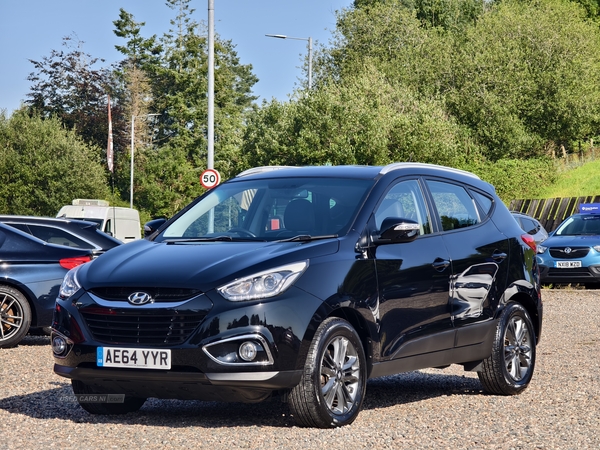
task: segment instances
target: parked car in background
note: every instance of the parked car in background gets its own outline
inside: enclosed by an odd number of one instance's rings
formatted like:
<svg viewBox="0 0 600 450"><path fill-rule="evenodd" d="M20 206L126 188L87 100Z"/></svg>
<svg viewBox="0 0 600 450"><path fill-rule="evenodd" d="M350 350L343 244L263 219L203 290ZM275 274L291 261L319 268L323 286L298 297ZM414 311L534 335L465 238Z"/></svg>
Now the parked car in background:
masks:
<svg viewBox="0 0 600 450"><path fill-rule="evenodd" d="M531 382L542 325L542 305L534 239L522 230L489 184L468 172L426 164L401 163L380 167L336 166L251 169L206 192L145 239L121 246L68 273L59 291L51 334L56 374L70 379L81 406L92 414L119 414L138 410L149 397L256 403L276 395L288 401L295 420L301 425L326 428L349 424L357 417L365 396L367 379L425 368L460 364L477 373L486 392L507 396L522 392ZM92 403L85 399L106 393L123 395L123 403Z"/></svg>
<svg viewBox="0 0 600 450"><path fill-rule="evenodd" d="M0 224L0 348L16 346L31 329L51 326L53 312L59 288L66 273L71 269L92 259L92 250L73 248L60 245L50 244L3 223Z"/></svg>
<svg viewBox="0 0 600 450"><path fill-rule="evenodd" d="M571 216L564 220L542 245L538 247L538 253L537 257L540 268L542 283L555 284L582 284L589 288L600 287L600 208L595 208L591 205L581 204L579 213Z"/></svg>
<svg viewBox="0 0 600 450"><path fill-rule="evenodd" d="M103 253L123 243L121 241L101 231L98 223L87 221L31 216L5 215L0 215L0 223L4 223L9 225L46 242L81 249L91 249L94 256L98 256Z"/></svg>
<svg viewBox="0 0 600 450"><path fill-rule="evenodd" d="M520 212L512 211L511 213L517 222L524 231L534 237L537 246L543 242L547 239L549 234L540 222L536 219L526 214Z"/></svg>

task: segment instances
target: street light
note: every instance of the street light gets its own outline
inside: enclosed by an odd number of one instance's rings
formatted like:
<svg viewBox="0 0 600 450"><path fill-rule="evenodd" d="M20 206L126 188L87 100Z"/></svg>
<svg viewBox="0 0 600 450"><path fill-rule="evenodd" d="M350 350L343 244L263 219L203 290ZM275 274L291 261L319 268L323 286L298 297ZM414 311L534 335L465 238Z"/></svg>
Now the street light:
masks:
<svg viewBox="0 0 600 450"><path fill-rule="evenodd" d="M131 122L131 160L130 183L130 208L133 208L133 194L134 172L134 139L135 133L134 128L135 118L144 118L154 116L158 116L161 114L146 114L138 116L132 115Z"/></svg>
<svg viewBox="0 0 600 450"><path fill-rule="evenodd" d="M274 38L283 39L301 40L308 41L308 88L311 89L312 85L312 37L304 38L295 37L291 37L286 35L280 35L266 34L265 36Z"/></svg>

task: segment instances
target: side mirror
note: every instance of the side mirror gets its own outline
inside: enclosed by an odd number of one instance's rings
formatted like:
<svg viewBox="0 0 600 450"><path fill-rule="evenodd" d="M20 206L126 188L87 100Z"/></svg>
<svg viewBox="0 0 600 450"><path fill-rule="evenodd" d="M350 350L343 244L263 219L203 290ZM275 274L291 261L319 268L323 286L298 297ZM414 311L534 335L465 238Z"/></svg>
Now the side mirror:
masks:
<svg viewBox="0 0 600 450"><path fill-rule="evenodd" d="M150 221L144 224L144 238L147 238L160 228L167 220L166 218L159 218Z"/></svg>
<svg viewBox="0 0 600 450"><path fill-rule="evenodd" d="M394 217L387 217L382 223L381 229L382 231L375 243L378 244L403 243L411 242L419 236L420 232L420 227L418 223L412 220Z"/></svg>

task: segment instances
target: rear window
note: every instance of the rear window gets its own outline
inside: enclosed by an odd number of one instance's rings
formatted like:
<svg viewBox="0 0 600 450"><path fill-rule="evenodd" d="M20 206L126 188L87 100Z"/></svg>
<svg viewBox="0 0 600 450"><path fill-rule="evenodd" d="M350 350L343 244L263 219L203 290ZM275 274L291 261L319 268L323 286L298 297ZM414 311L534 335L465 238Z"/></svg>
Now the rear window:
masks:
<svg viewBox="0 0 600 450"><path fill-rule="evenodd" d="M95 249L94 245L66 231L59 228L53 227L30 224L8 224L38 238L39 239L51 244L55 244L69 247L87 249Z"/></svg>

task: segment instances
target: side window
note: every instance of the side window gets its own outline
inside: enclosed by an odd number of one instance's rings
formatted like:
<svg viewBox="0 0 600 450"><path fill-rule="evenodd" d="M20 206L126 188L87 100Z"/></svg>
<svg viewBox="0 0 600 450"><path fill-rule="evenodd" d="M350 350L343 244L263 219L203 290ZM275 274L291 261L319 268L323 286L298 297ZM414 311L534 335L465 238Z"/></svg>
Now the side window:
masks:
<svg viewBox="0 0 600 450"><path fill-rule="evenodd" d="M48 243L79 248L94 248L94 246L89 243L70 233L58 228L33 225L29 225L32 235Z"/></svg>
<svg viewBox="0 0 600 450"><path fill-rule="evenodd" d="M417 180L407 180L400 182L392 187L387 193L375 211L375 220L378 231L384 219L388 217L395 217L413 220L420 224L420 235L431 234L431 228L429 216L426 209L422 192Z"/></svg>
<svg viewBox="0 0 600 450"><path fill-rule="evenodd" d="M526 218L521 218L522 226L523 224L523 229L529 234L535 234L540 230L540 226L537 223L530 219Z"/></svg>
<svg viewBox="0 0 600 450"><path fill-rule="evenodd" d="M480 209L481 213L481 217L486 217L490 214L493 203L493 200L488 196L473 190L469 190L475 199Z"/></svg>
<svg viewBox="0 0 600 450"><path fill-rule="evenodd" d="M436 181L428 180L427 184L432 194L433 199L441 221L443 231L447 231L471 226L481 222L474 200L463 187L454 184Z"/></svg>

